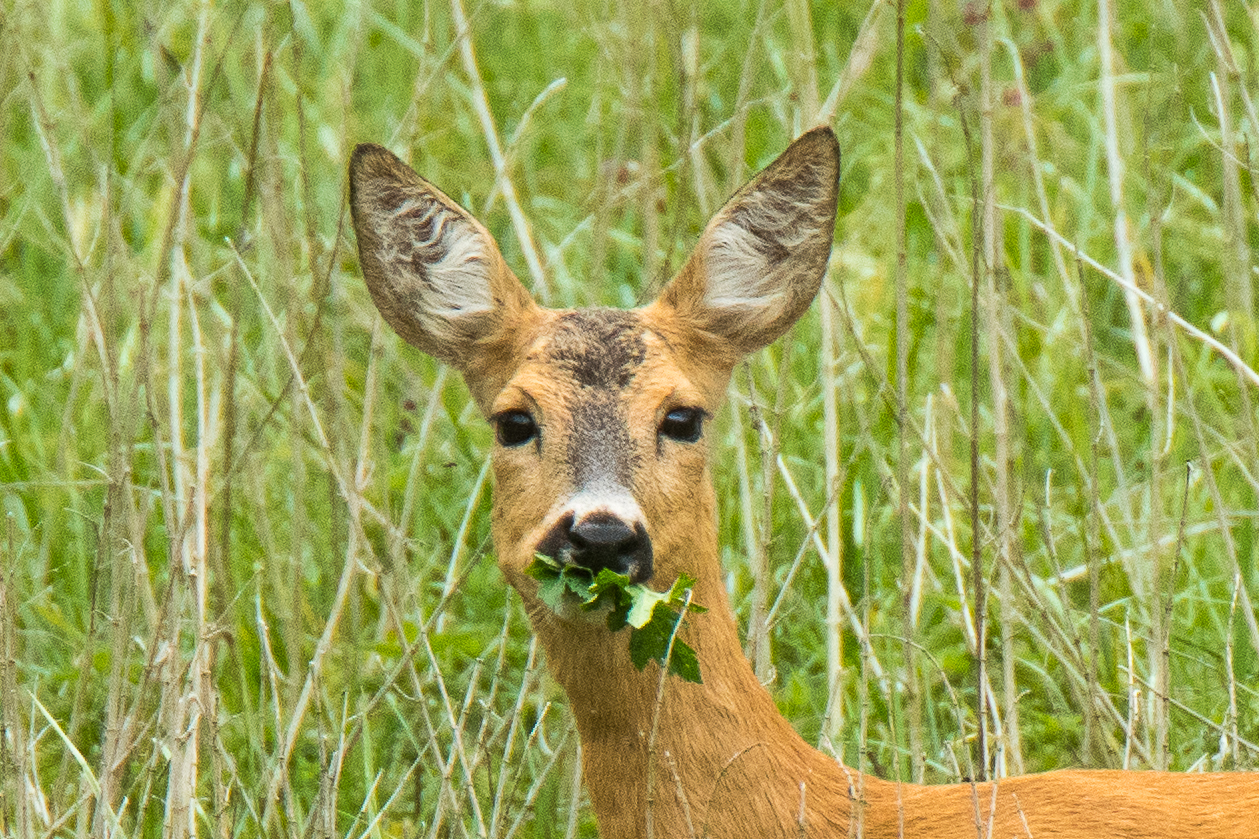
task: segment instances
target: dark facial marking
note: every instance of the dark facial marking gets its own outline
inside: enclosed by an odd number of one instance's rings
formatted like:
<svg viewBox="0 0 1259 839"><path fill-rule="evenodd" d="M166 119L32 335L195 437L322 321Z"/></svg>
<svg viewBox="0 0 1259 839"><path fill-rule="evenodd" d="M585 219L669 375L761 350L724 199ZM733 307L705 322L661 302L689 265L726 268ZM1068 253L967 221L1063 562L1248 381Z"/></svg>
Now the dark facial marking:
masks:
<svg viewBox="0 0 1259 839"><path fill-rule="evenodd" d="M635 312L610 309L584 309L563 315L551 340L542 352L545 360L570 376L578 386L568 400L573 423L568 445L568 462L572 464L574 485L581 487L607 481L629 489L637 457L629 433L621 392L631 384L646 355L642 323Z"/></svg>
<svg viewBox="0 0 1259 839"><path fill-rule="evenodd" d="M638 458L628 430L627 419L615 393L598 390L584 390L572 403L572 432L568 442L568 460L573 471L572 478L575 486L582 487L604 482L613 483L628 489L632 487L632 478Z"/></svg>
<svg viewBox="0 0 1259 839"><path fill-rule="evenodd" d="M545 350L545 359L570 373L581 387L619 390L628 386L646 355L646 347L642 337L643 327L636 312L611 309L584 309L565 314L559 320L555 334Z"/></svg>

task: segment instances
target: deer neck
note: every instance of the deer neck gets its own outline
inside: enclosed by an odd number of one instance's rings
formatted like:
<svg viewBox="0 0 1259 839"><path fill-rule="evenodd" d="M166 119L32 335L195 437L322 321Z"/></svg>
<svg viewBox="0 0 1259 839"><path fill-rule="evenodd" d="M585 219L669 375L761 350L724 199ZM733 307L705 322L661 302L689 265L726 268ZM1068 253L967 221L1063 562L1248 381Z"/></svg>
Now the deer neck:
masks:
<svg viewBox="0 0 1259 839"><path fill-rule="evenodd" d="M581 736L584 776L604 839L645 836L649 809L655 836L775 836L797 822L803 794L808 812L816 809L837 826L847 824L849 781L834 760L809 747L780 714L744 656L718 562L716 529L711 514L699 533L689 533L685 558L664 557L660 566L684 570L697 577L692 597L709 611L688 616L680 635L697 651L703 684L691 684L674 677L666 678L661 695L660 669L654 664L639 672L629 659L627 631L611 633L602 625L564 622L526 594L526 603L536 633L546 650L550 671L566 692ZM784 835L801 835L794 828ZM658 580L660 588L672 581Z"/></svg>

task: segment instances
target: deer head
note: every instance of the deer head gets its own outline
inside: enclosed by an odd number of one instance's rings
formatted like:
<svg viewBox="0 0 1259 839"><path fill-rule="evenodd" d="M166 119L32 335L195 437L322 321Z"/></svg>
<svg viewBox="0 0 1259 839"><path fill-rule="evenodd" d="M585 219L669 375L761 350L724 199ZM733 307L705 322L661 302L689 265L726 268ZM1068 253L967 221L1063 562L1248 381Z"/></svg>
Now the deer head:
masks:
<svg viewBox="0 0 1259 839"><path fill-rule="evenodd" d="M832 244L840 154L832 131L821 127L805 135L730 200L709 224L689 260L656 301L639 310L589 309L555 312L537 306L505 263L492 237L471 215L381 146L359 145L351 162L351 207L365 280L382 317L408 342L458 369L496 433L493 530L499 561L508 580L530 599L533 583L521 572L538 552L597 570L608 566L642 582L659 579L667 586L681 570L696 575L698 530L713 529L706 424L719 407L733 365L785 332L808 307L819 287Z"/></svg>

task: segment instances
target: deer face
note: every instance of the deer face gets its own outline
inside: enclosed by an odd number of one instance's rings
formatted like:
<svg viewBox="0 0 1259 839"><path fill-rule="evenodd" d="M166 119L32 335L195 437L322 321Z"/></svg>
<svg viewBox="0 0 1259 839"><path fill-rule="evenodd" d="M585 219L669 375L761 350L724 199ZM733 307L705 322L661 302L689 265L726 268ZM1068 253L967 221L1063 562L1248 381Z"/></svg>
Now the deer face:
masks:
<svg viewBox="0 0 1259 839"><path fill-rule="evenodd" d="M606 566L642 582L658 578L669 586L681 571L694 574L696 526L712 530L713 502L708 472L707 422L718 410L733 364L783 333L809 305L820 284L832 241L839 159L837 145L828 128L807 133L730 201L710 223L691 258L655 302L642 309L554 311L538 308L506 265L490 235L469 214L387 151L377 146L358 146L351 164L351 205L365 279L378 309L399 334L419 348L457 367L495 430L494 539L507 580L528 595L533 582L522 572L537 552L596 571Z"/></svg>
<svg viewBox="0 0 1259 839"><path fill-rule="evenodd" d="M642 583L658 574L670 583L681 569L667 567L684 554L686 523L696 511L712 507L699 501L700 489L708 486L706 424L719 404L721 390L689 376L665 332L647 312L594 309L559 313L549 317L516 372L490 405L489 415L496 428L494 530L501 563L514 585L526 584L520 572L537 552L596 571L607 566Z"/></svg>

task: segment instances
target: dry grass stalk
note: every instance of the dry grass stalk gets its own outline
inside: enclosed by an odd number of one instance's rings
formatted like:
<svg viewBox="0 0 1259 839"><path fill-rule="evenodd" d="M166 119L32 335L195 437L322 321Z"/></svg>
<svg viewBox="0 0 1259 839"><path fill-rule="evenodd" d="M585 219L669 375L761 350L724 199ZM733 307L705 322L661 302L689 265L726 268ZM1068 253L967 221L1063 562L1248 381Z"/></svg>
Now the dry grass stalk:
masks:
<svg viewBox="0 0 1259 839"><path fill-rule="evenodd" d="M38 790L38 785L32 783L29 747L26 736L26 723L19 710L24 705L18 688L17 667L21 652L18 642L15 583L19 565L13 516L5 517L0 553L0 696L3 700L0 712L0 831L12 830L15 837L26 839L33 835L31 792ZM6 824L12 812L12 825ZM8 799L12 795L11 811Z"/></svg>
<svg viewBox="0 0 1259 839"><path fill-rule="evenodd" d="M507 167L506 160L476 59L470 26L461 0L451 0L451 9L454 20L455 32L465 73L470 85L471 103L477 115L496 173L496 189L500 190L509 211L514 229L529 270L533 288L545 304L550 293L544 268L533 239L527 219L522 209Z"/></svg>
<svg viewBox="0 0 1259 839"><path fill-rule="evenodd" d="M996 148L994 120L995 100L992 59L994 9L978 26L980 74L980 131L983 215L983 260L985 284L984 317L994 443L995 564L1002 675L1002 700L1005 722L998 733L1001 742L998 758L1003 764L996 769L997 776L1024 773L1015 667L1016 653L1014 633L1016 604L1010 577L1016 558L1015 530L1017 526L1014 435L1004 344L1007 338L1013 339L1003 284L1008 278L999 244L1004 238L1004 222L997 217L995 181Z"/></svg>
<svg viewBox="0 0 1259 839"><path fill-rule="evenodd" d="M1018 214L1053 240L1066 247L1073 247L1081 262L1116 284L1127 294L1132 294L1151 307L1155 314L1220 355L1249 387L1259 388L1259 374L1236 352L1205 331L1191 323L1166 304L1159 301L1132 281L1125 278L1075 246L1047 222L1035 216L1024 208L1005 206L1001 208Z"/></svg>
<svg viewBox="0 0 1259 839"><path fill-rule="evenodd" d="M909 387L908 358L909 350L908 295L904 145L904 66L905 2L898 0L896 11L896 63L894 141L894 169L896 216L896 401L898 449L896 463L898 518L900 527L902 652L904 663L905 703L907 707L911 778L916 783L921 783L925 774L925 758L922 739L922 713L914 655L913 582L915 578L912 523L910 515L910 442L908 397ZM898 760L896 777L901 778Z"/></svg>
<svg viewBox="0 0 1259 839"><path fill-rule="evenodd" d="M1119 124L1115 53L1114 48L1112 0L1098 0L1098 20L1097 31L1100 66L1099 84L1101 96L1108 180L1114 221L1113 226L1118 265L1117 271L1127 282L1127 286L1136 286L1134 258L1124 196L1124 162L1120 148L1120 136L1123 130ZM1125 296L1133 332L1133 344L1146 388L1153 388L1157 381L1154 365L1154 355L1149 341L1145 315L1139 297L1126 290Z"/></svg>

